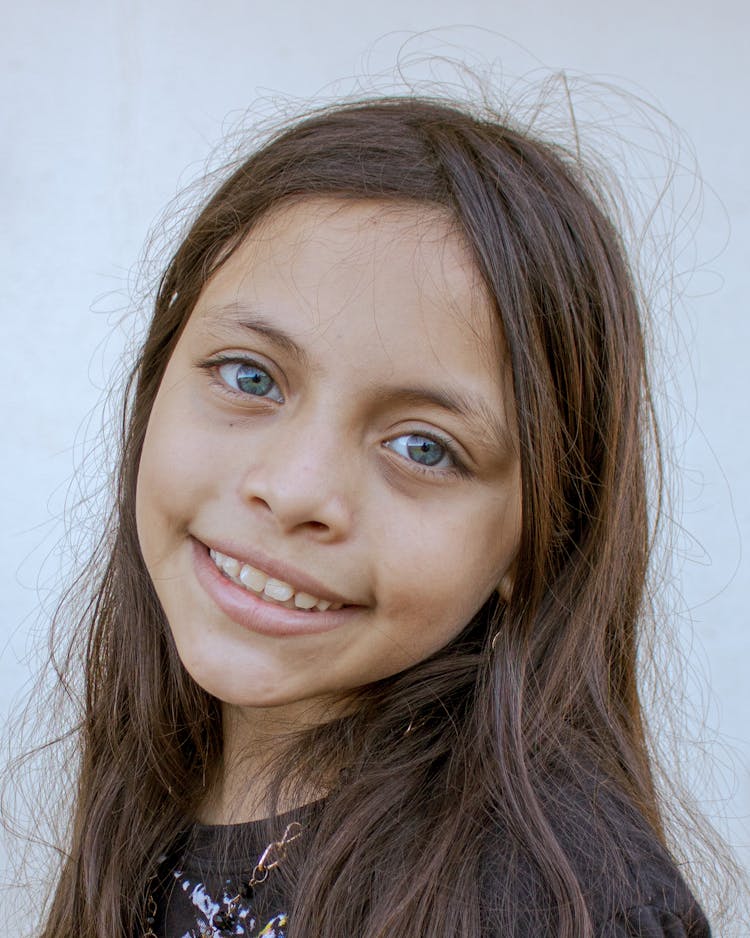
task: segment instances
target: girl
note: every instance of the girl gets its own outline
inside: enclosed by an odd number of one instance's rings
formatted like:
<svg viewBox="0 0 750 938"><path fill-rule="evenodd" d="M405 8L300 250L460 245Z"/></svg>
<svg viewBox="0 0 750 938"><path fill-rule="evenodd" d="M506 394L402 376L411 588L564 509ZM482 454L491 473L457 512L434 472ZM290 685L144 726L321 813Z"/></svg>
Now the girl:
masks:
<svg viewBox="0 0 750 938"><path fill-rule="evenodd" d="M445 936L592 938L706 938L709 926L667 850L635 679L650 545L645 446L652 424L638 293L603 197L578 163L561 149L458 106L407 97L334 107L314 114L274 137L236 169L198 215L161 279L152 322L133 374L123 433L121 468L104 570L82 624L87 631L85 708L80 731L80 774L70 840L43 931L45 938L271 935L292 938L435 938Z"/></svg>

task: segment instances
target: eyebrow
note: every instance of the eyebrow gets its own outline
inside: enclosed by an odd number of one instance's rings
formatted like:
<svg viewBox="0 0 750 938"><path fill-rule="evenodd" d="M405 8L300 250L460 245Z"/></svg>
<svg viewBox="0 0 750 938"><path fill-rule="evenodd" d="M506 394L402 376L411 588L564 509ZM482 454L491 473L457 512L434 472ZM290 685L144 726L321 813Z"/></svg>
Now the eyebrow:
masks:
<svg viewBox="0 0 750 938"><path fill-rule="evenodd" d="M383 386L374 386L373 393L385 404L396 402L417 405L431 405L447 411L475 425L479 431L504 450L512 450L514 446L513 438L507 425L486 402L477 396L455 391L445 392L437 388L425 386L405 386L401 387Z"/></svg>
<svg viewBox="0 0 750 938"><path fill-rule="evenodd" d="M310 363L306 351L287 333L277 327L259 311L250 308L244 304L227 304L207 310L206 328L212 333L217 333L223 336L236 326L248 331L261 334L273 345L292 356L302 365L308 367ZM219 314L229 314L232 322L228 323L225 318L214 319Z"/></svg>
<svg viewBox="0 0 750 938"><path fill-rule="evenodd" d="M514 440L506 422L479 396L457 391L446 392L436 387L420 385L395 387L391 385L373 385L371 389L374 396L385 405L392 403L435 406L477 425L478 429L504 450L514 450ZM290 355L303 367L311 367L308 353L287 333L276 326L259 311L244 304L230 304L211 309L210 313L228 313L232 316L231 327L237 326L250 332L261 334L273 345ZM226 320L210 322L211 332L227 332Z"/></svg>

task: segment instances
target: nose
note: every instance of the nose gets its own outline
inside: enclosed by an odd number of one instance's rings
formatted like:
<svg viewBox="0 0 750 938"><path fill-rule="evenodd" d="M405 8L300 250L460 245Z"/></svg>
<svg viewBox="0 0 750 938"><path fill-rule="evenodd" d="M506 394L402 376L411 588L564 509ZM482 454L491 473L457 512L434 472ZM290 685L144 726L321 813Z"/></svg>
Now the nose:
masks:
<svg viewBox="0 0 750 938"><path fill-rule="evenodd" d="M335 428L324 413L315 417L301 413L296 419L287 417L269 422L262 432L249 441L244 456L241 491L242 499L284 533L303 530L322 540L333 541L345 538L352 524L356 454L344 442L344 434Z"/></svg>

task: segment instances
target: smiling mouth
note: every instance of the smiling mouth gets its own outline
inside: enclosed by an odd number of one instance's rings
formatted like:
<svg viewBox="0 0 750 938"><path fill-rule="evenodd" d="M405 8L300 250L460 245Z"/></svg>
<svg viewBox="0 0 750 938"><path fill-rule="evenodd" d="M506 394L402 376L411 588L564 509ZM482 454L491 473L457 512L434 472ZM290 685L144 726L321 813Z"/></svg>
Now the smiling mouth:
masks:
<svg viewBox="0 0 750 938"><path fill-rule="evenodd" d="M221 573L228 579L248 592L272 604L302 611L335 611L342 608L343 603L334 603L302 591L295 591L294 587L284 581L271 577L254 567L213 549L209 549L209 556Z"/></svg>

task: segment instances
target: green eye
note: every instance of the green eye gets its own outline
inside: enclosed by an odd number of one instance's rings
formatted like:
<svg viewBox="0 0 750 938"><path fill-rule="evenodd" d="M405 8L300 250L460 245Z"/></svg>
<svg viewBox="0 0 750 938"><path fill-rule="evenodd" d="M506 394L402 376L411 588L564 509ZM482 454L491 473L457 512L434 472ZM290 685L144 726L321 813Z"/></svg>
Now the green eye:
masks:
<svg viewBox="0 0 750 938"><path fill-rule="evenodd" d="M418 434L411 434L398 437L388 442L386 446L410 461L428 468L449 468L455 465L447 446L436 439Z"/></svg>
<svg viewBox="0 0 750 938"><path fill-rule="evenodd" d="M231 388L243 394L264 398L269 398L281 403L283 399L281 392L273 378L260 366L252 362L245 361L235 362L226 362L219 367L218 373L223 381Z"/></svg>

